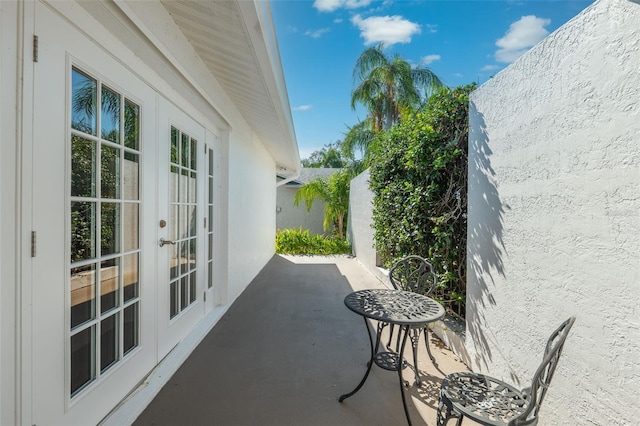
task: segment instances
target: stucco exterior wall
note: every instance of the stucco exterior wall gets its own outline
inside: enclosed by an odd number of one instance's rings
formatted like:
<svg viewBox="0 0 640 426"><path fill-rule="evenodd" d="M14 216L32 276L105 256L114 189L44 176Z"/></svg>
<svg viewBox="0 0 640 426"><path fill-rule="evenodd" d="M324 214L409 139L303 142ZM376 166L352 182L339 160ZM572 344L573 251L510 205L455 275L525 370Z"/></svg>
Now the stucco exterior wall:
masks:
<svg viewBox="0 0 640 426"><path fill-rule="evenodd" d="M626 0L599 0L472 94L470 102L468 248L467 345L474 370L484 371L525 388L542 358L543 347L549 334L570 315L577 316L541 413L540 425L636 425L640 414L637 398L640 393L640 330L638 303L640 296L640 192L640 4Z"/></svg>
<svg viewBox="0 0 640 426"><path fill-rule="evenodd" d="M308 229L311 233L318 234L330 234L331 228L325 232L323 228L325 203L320 200L316 200L308 213L303 200L297 207L294 204L294 198L299 188L284 185L277 188L276 209L276 228L281 230L284 229L297 229L301 227L303 230Z"/></svg>
<svg viewBox="0 0 640 426"><path fill-rule="evenodd" d="M352 251L361 263L383 282L388 284L388 279L385 273L378 268L378 257L377 252L374 247L374 232L372 216L374 194L369 187L369 181L370 171L367 169L351 181L350 188L349 213L347 228L347 237L352 247Z"/></svg>

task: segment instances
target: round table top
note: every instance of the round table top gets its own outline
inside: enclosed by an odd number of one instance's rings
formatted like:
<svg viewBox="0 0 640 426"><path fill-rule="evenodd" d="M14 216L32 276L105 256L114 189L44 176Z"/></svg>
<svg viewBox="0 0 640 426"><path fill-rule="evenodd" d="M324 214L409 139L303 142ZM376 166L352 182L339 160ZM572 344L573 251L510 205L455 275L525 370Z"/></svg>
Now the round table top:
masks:
<svg viewBox="0 0 640 426"><path fill-rule="evenodd" d="M422 326L440 319L445 315L444 307L434 300L426 296L407 291L387 289L370 289L353 292L346 296L344 302L347 307L354 312L365 317L393 324L416 326Z"/></svg>

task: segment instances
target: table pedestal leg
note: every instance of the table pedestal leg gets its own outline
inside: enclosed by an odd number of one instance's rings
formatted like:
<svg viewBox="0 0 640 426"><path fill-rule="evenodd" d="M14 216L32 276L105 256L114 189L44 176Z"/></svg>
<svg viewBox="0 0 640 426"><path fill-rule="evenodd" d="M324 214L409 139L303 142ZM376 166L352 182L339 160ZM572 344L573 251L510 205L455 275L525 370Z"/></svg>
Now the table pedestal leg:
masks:
<svg viewBox="0 0 640 426"><path fill-rule="evenodd" d="M411 426L411 421L408 410L405 393L402 372L402 368L399 368L398 371L399 380L401 391L403 405L407 421L409 426ZM407 338L412 330L410 327L406 327L404 335L402 339L402 343L401 345L400 352L398 352L400 358L404 352L404 349L406 344ZM401 327L399 332L403 332ZM414 357L415 355L415 349L414 351ZM414 362L415 364L415 357Z"/></svg>
<svg viewBox="0 0 640 426"><path fill-rule="evenodd" d="M417 354L418 350L418 346L420 338L420 329L415 329L411 329L411 337L410 335L411 340L413 355L414 364L415 382L416 386L421 386L421 379L418 370Z"/></svg>
<svg viewBox="0 0 640 426"><path fill-rule="evenodd" d="M371 369L374 362L374 357L378 350L381 338L381 334L383 329L387 324L386 323L378 322L377 328L375 348L374 347L371 334L371 331L368 324L367 319L363 317L365 322L366 327L368 332L371 351L370 361L367 364L367 369L364 376L360 382L353 391L350 392L339 397L339 402L343 402L345 399L350 397L359 391L366 381Z"/></svg>
<svg viewBox="0 0 640 426"><path fill-rule="evenodd" d="M436 362L435 358L432 354L430 350L428 335L428 327L425 326L423 330L424 330L425 343L428 354L432 362L432 363L436 364Z"/></svg>

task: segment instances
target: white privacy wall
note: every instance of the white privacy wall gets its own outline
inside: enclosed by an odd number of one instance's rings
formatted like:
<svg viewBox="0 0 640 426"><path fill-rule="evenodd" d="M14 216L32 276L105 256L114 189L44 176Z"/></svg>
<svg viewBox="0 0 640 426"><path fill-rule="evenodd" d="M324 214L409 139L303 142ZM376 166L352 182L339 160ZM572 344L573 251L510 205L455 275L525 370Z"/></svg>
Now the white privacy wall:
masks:
<svg viewBox="0 0 640 426"><path fill-rule="evenodd" d="M287 229L296 229L301 228L304 230L308 229L313 234L331 234L331 228L325 232L323 227L325 203L321 200L316 200L308 213L304 201L301 201L297 207L294 204L294 199L299 189L299 186L290 186L284 185L277 188L276 213L276 228L280 230Z"/></svg>
<svg viewBox="0 0 640 426"><path fill-rule="evenodd" d="M377 276L381 273L378 269L378 265L377 252L374 246L375 243L372 213L373 209L374 192L369 188L370 169L368 169L354 178L350 184L350 192L349 209L347 229L347 237L352 247L353 253L364 266Z"/></svg>
<svg viewBox="0 0 640 426"><path fill-rule="evenodd" d="M229 301L233 301L246 287L275 253L276 193L276 167L273 159L250 129L239 127L230 133L229 150L229 224L228 228L229 248L229 290Z"/></svg>
<svg viewBox="0 0 640 426"><path fill-rule="evenodd" d="M577 316L541 412L541 425L637 425L640 417L640 132L640 3L625 0L599 0L472 94L470 104L467 327L467 347L475 371L484 371L526 388L541 359L548 335L571 314Z"/></svg>

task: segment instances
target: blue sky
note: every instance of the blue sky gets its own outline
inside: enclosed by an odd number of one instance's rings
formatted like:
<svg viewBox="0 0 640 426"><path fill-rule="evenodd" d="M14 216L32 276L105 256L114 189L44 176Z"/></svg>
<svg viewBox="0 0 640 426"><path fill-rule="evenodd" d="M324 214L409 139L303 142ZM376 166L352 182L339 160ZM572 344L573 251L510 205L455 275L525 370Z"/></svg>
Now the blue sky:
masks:
<svg viewBox="0 0 640 426"><path fill-rule="evenodd" d="M436 73L447 86L453 87L474 82L481 84L507 66L523 53L589 6L593 0L557 0L553 1L533 0L470 0L466 1L448 0L271 0L271 6L301 158L306 158L312 152L343 138L348 128L366 117L364 109L352 110L350 104L351 92L356 84L352 77L354 65L361 52L382 42L388 55L398 54L416 66L426 66Z"/></svg>

